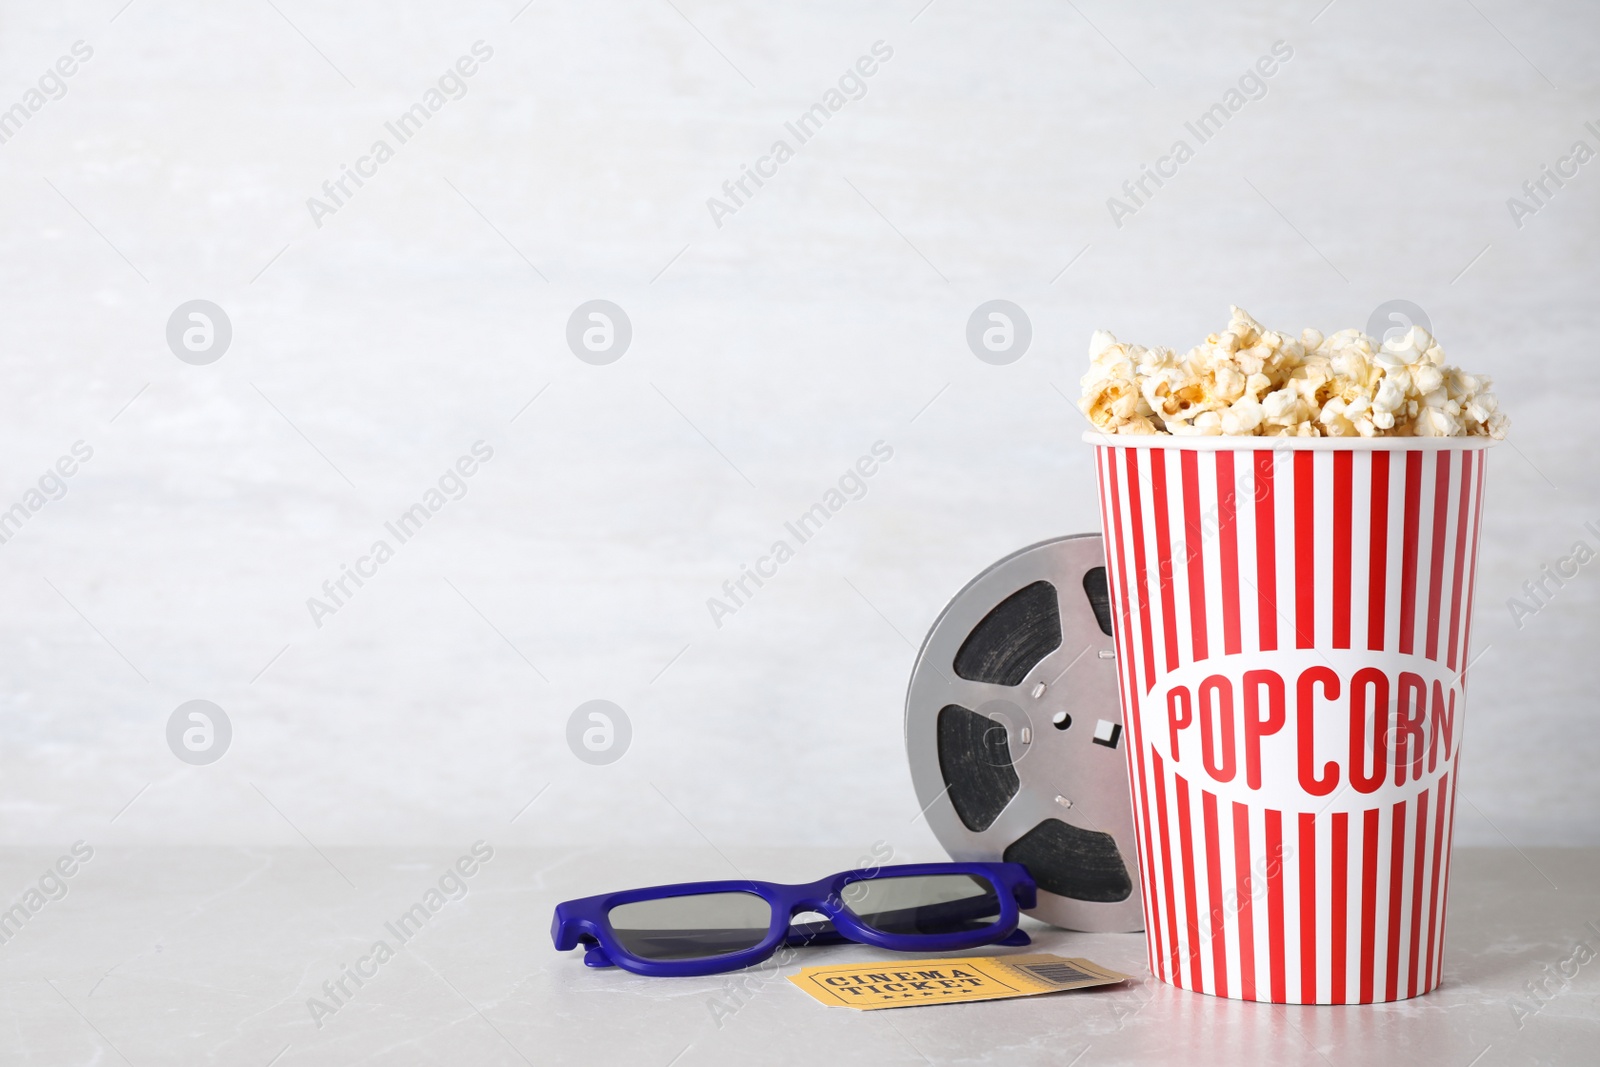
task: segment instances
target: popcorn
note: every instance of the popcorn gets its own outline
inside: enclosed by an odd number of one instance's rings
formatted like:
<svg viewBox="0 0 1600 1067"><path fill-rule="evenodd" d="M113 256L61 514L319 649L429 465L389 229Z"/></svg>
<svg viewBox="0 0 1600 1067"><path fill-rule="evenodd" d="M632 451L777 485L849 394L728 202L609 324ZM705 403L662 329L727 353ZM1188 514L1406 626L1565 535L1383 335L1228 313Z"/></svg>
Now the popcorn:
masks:
<svg viewBox="0 0 1600 1067"><path fill-rule="evenodd" d="M1091 370L1081 381L1083 392L1082 409L1096 427L1104 432L1145 433L1159 432L1150 418L1151 410L1140 394L1135 358L1145 350L1119 344L1112 335L1098 330L1091 339Z"/></svg>
<svg viewBox="0 0 1600 1067"><path fill-rule="evenodd" d="M1308 327L1296 338L1264 328L1244 310L1232 306L1228 326L1181 356L1175 350L1123 344L1107 331L1095 331L1090 344L1091 367L1082 380L1081 408L1096 428L1104 433L1254 436L1505 436L1509 421L1499 409L1490 378L1446 366L1443 350L1425 328L1413 326L1400 337L1381 342L1353 328L1327 335Z"/></svg>

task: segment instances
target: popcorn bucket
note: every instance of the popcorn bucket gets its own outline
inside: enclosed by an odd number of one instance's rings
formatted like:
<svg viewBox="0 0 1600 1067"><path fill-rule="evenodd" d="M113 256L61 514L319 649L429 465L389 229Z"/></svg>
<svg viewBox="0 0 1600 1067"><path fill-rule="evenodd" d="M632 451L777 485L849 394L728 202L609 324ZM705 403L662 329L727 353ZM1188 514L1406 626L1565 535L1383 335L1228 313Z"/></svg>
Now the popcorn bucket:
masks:
<svg viewBox="0 0 1600 1067"><path fill-rule="evenodd" d="M1278 1003L1333 1004L1395 1001L1428 992L1440 981L1455 789L1463 730L1465 681L1487 438L1299 438L1114 436L1089 433L1097 465L1141 877L1150 967L1166 983L1219 996Z"/></svg>

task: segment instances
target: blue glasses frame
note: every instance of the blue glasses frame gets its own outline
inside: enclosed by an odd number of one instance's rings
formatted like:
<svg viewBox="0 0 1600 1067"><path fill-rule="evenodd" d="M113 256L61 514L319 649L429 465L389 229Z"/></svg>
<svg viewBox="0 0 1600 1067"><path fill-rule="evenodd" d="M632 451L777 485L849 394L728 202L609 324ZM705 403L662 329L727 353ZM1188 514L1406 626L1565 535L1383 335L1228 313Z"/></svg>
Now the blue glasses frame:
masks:
<svg viewBox="0 0 1600 1067"><path fill-rule="evenodd" d="M968 949L985 945L1028 945L1032 939L1018 927L1021 912L1036 905L1036 884L1024 865L1014 863L956 862L899 865L842 872L811 883L794 885L748 880L706 881L620 891L563 902L555 908L551 935L558 951L586 946L585 964L592 967L619 966L631 972L651 977L698 976L738 970L761 963L784 946L827 945L853 941L893 951L934 952ZM609 923L609 911L625 904L715 893L741 893L759 896L771 906L770 928L756 945L723 954L676 960L649 959L629 952ZM845 891L852 884L886 878L964 874L986 880L994 891L999 917L981 929L940 933L896 934L870 927L850 910ZM794 915L814 911L827 920L794 924Z"/></svg>

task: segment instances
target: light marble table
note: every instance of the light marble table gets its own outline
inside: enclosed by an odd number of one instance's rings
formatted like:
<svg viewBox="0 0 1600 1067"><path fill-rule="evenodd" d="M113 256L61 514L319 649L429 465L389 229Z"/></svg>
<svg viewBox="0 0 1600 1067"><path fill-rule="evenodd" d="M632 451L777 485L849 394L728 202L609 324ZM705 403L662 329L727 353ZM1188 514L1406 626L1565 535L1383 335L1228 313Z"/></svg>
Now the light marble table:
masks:
<svg viewBox="0 0 1600 1067"><path fill-rule="evenodd" d="M727 977L656 980L582 966L579 953L554 953L548 931L552 905L568 897L656 882L728 876L734 865L753 877L798 881L852 865L851 850L494 848L488 860L473 859L471 844L455 848L103 848L81 863L69 853L12 848L0 853L0 882L12 900L45 883L30 914L0 948L0 1061L6 1064L227 1064L254 1067L324 1064L635 1064L647 1067L728 1063L1264 1064L1426 1063L1450 1066L1595 1062L1600 1029L1600 947L1600 849L1458 849L1454 868L1445 984L1428 997L1383 1007L1312 1008L1243 1004L1175 990L1148 978L1141 935L1080 935L1028 923L1038 951L1083 956L1139 977L1125 986L1036 998L867 1013L820 1006L781 978L752 981L737 999ZM811 950L780 974L805 964L889 957L860 945ZM402 946L391 927L417 903L438 906ZM339 982L346 964L368 972L360 987L348 977L336 1006L321 987ZM399 949L381 962L370 953L379 940ZM71 877L46 876L63 855ZM463 856L470 878L445 875ZM313 1020L312 996L331 1009Z"/></svg>

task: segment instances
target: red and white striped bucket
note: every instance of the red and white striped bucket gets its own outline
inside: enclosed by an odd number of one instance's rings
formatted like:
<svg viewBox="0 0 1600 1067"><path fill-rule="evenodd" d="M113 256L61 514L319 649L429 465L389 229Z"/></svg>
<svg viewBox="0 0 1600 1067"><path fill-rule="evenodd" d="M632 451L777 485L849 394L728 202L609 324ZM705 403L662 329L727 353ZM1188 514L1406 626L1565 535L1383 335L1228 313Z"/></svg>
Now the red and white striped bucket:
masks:
<svg viewBox="0 0 1600 1067"><path fill-rule="evenodd" d="M1463 729L1463 700L1487 438L1311 439L1109 437L1091 433L1097 463L1132 791L1151 969L1160 979L1183 988L1245 1000L1329 1004L1393 1001L1428 992L1440 982L1455 787Z"/></svg>

